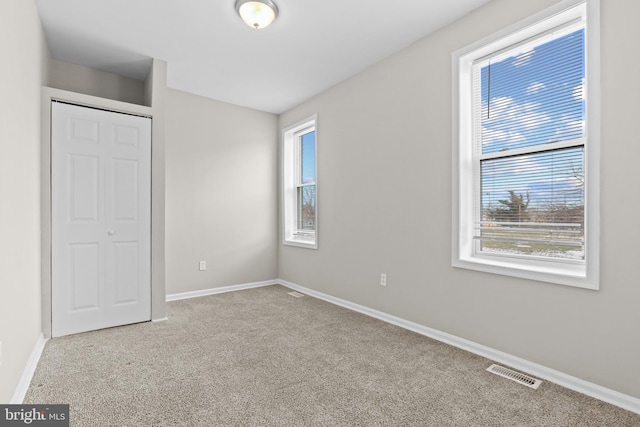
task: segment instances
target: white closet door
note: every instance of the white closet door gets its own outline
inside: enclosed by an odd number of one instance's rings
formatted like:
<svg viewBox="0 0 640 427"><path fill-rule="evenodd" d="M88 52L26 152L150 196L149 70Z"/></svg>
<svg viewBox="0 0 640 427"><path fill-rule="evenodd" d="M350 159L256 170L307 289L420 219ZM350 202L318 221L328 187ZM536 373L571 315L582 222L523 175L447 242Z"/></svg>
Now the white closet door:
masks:
<svg viewBox="0 0 640 427"><path fill-rule="evenodd" d="M52 336L58 336L150 320L150 263L151 119L57 102L53 102L51 126L52 216Z"/></svg>

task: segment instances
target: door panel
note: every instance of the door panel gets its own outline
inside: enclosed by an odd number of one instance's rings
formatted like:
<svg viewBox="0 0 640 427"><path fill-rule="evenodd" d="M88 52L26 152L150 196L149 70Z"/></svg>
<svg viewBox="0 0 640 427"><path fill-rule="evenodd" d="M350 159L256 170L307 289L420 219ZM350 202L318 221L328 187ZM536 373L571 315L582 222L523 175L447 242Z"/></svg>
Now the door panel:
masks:
<svg viewBox="0 0 640 427"><path fill-rule="evenodd" d="M113 167L114 187L114 220L119 222L126 221L137 221L138 217L137 208L139 203L137 183L139 182L138 175L138 161L122 159L114 159Z"/></svg>
<svg viewBox="0 0 640 427"><path fill-rule="evenodd" d="M71 222L80 221L98 221L98 202L99 158L95 156L68 155L70 178L68 181L69 189L69 200L70 204L69 211Z"/></svg>
<svg viewBox="0 0 640 427"><path fill-rule="evenodd" d="M150 201L151 179L151 119L54 102L52 110L52 336L59 336L96 329L150 320Z"/></svg>
<svg viewBox="0 0 640 427"><path fill-rule="evenodd" d="M115 126L116 135L115 142L119 145L130 146L135 148L139 147L140 134L139 130L135 127L127 126Z"/></svg>
<svg viewBox="0 0 640 427"><path fill-rule="evenodd" d="M69 255L70 269L69 279L71 290L72 312L90 310L99 308L99 293L100 285L99 281L100 261L99 245L94 243L89 243L85 244L69 244L70 257Z"/></svg>
<svg viewBox="0 0 640 427"><path fill-rule="evenodd" d="M99 134L99 123L97 120L83 119L77 117L70 119L69 124L71 127L69 136L71 141L78 143L98 144Z"/></svg>
<svg viewBox="0 0 640 427"><path fill-rule="evenodd" d="M136 283L139 275L138 266L138 256L139 248L137 242L122 242L114 244L115 282L115 304L136 303L139 299Z"/></svg>

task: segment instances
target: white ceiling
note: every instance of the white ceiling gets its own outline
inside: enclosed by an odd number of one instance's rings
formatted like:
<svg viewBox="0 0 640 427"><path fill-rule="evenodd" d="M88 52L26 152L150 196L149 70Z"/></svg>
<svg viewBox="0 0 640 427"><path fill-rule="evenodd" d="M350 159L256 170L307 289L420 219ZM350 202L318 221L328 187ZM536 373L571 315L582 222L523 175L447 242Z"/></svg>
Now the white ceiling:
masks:
<svg viewBox="0 0 640 427"><path fill-rule="evenodd" d="M275 113L281 113L407 46L484 4L490 0L275 0L280 10L280 15L270 27L260 30L250 29L236 14L233 0L36 0L50 50L54 58L142 80L146 77L152 57L168 62L168 87L235 104Z"/></svg>

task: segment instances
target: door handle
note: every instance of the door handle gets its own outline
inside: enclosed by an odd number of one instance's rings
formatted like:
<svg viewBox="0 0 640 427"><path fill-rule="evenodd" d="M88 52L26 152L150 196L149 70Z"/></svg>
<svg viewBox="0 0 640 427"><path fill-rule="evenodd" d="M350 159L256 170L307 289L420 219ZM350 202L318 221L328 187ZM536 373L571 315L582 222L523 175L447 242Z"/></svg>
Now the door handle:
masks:
<svg viewBox="0 0 640 427"><path fill-rule="evenodd" d="M107 232L108 236L109 234L110 236L115 234L115 231L113 230L108 230Z"/></svg>

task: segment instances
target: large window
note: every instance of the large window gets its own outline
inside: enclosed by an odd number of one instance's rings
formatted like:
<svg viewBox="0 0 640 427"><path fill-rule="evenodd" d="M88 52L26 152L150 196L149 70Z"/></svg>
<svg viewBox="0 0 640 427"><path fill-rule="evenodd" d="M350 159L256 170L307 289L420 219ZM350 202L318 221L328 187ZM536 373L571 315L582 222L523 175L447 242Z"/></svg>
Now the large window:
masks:
<svg viewBox="0 0 640 427"><path fill-rule="evenodd" d="M564 2L518 26L455 54L454 61L458 83L454 96L455 124L456 186L453 265L457 266L597 289L597 151L597 89L595 77L597 73L597 20L593 15L597 10L597 1L580 1Z"/></svg>
<svg viewBox="0 0 640 427"><path fill-rule="evenodd" d="M316 156L316 116L283 130L283 193L284 243L304 247L317 248L317 211Z"/></svg>

